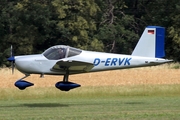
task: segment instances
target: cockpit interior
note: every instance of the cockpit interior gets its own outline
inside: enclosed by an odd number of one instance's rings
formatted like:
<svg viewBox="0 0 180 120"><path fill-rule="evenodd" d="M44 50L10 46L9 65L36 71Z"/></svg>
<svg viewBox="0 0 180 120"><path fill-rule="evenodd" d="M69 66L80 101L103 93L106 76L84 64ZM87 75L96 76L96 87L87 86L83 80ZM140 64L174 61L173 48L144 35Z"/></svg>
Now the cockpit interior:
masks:
<svg viewBox="0 0 180 120"><path fill-rule="evenodd" d="M51 47L50 48L46 50L43 54L47 59L52 60L56 60L65 58L70 57L77 55L79 55L82 51L82 50L68 46L62 45L59 45Z"/></svg>

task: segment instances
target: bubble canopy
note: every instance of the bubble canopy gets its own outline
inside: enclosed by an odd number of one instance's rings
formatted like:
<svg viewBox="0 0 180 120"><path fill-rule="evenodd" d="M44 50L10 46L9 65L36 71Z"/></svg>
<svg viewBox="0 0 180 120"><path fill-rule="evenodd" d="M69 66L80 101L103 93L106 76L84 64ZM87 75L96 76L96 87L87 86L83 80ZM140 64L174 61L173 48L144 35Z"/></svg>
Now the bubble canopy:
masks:
<svg viewBox="0 0 180 120"><path fill-rule="evenodd" d="M44 51L43 54L47 59L52 60L56 60L65 58L74 56L79 55L82 51L82 50L68 46L62 45L55 45L57 46L53 46Z"/></svg>

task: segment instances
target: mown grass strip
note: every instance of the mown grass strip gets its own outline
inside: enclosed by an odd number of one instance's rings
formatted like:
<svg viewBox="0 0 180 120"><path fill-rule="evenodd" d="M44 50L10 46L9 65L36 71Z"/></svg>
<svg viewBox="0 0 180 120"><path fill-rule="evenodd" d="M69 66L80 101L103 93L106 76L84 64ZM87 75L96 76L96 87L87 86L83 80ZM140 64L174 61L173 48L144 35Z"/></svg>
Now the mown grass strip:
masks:
<svg viewBox="0 0 180 120"><path fill-rule="evenodd" d="M87 120L110 120L108 119L115 120L123 119L130 120L136 119L141 120L150 120L148 119L154 120L158 119L162 120L177 119L180 117L180 110L179 105L180 107L179 99L180 101L180 96L167 97L157 96L115 96L111 97L107 96L85 97L72 96L67 97L66 95L61 95L61 97L53 98L43 98L33 99L27 100L29 99L7 100L6 101L0 100L0 109L1 113L0 115L0 119L7 120L30 120L28 119L37 120L47 120L51 119L56 120L80 120L78 119Z"/></svg>
<svg viewBox="0 0 180 120"><path fill-rule="evenodd" d="M21 91L15 88L4 88L0 89L0 119L7 120L30 120L28 119L37 120L47 120L51 119L72 120L77 119L90 120L94 119L99 120L116 120L123 119L130 120L135 119L144 120L149 119L153 120L160 119L164 120L173 119L178 119L180 116L180 94L179 96L180 89L180 85L137 85L135 86L115 86L83 87L73 90L69 92L62 92L55 88L50 87L48 88L29 88L25 91Z"/></svg>

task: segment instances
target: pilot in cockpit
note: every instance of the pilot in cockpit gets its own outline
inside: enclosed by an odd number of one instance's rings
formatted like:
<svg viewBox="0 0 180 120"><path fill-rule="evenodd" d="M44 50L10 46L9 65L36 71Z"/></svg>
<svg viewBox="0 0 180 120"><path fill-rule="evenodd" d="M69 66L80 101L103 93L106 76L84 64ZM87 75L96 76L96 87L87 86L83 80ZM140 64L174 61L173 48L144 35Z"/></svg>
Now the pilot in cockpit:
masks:
<svg viewBox="0 0 180 120"><path fill-rule="evenodd" d="M61 48L59 48L58 51L59 55L59 59L65 58L65 49Z"/></svg>

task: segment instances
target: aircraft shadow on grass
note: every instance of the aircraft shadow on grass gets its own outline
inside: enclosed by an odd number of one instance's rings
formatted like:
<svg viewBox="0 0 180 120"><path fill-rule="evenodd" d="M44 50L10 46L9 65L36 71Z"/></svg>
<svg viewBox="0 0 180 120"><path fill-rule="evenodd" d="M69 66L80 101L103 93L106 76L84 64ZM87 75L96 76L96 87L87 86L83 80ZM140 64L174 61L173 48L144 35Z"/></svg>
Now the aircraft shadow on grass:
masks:
<svg viewBox="0 0 180 120"><path fill-rule="evenodd" d="M3 106L5 105L0 106L1 107L8 107L6 108L11 107L33 107L31 108L35 107L33 108L38 107L69 107L69 105L67 104L51 103L26 103L22 104L10 105L5 106L7 105Z"/></svg>
<svg viewBox="0 0 180 120"><path fill-rule="evenodd" d="M70 106L66 104L52 103L28 103L24 104L20 104L23 106L30 107L34 108L32 107L66 107Z"/></svg>
<svg viewBox="0 0 180 120"><path fill-rule="evenodd" d="M125 102L124 104L136 105L137 103L137 105L140 104L145 104L145 102L137 102L139 101L135 102L134 101L132 102Z"/></svg>
<svg viewBox="0 0 180 120"><path fill-rule="evenodd" d="M55 103L23 103L25 104L20 104L16 105L18 104L15 105L1 106L0 107L27 107L34 108L39 107L41 108L46 107L50 107L48 108L53 107L69 107L69 104L65 104ZM131 102L126 102L121 104L125 104L130 105L135 105L146 104L146 102L138 101L133 101ZM88 103L84 104L78 104L79 105L77 106L82 105L101 105L99 103L95 104L97 103L86 104ZM73 104L71 104L76 106L77 104Z"/></svg>

